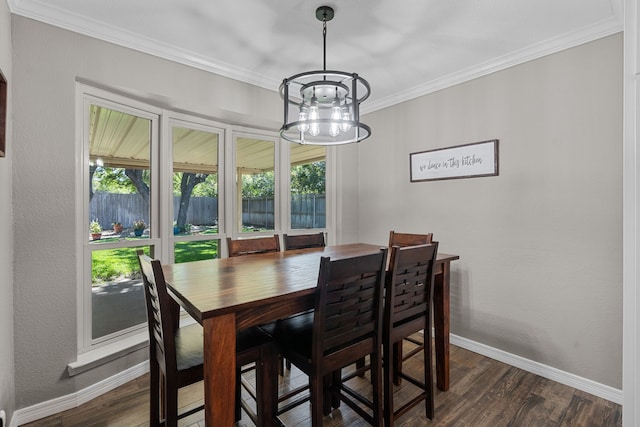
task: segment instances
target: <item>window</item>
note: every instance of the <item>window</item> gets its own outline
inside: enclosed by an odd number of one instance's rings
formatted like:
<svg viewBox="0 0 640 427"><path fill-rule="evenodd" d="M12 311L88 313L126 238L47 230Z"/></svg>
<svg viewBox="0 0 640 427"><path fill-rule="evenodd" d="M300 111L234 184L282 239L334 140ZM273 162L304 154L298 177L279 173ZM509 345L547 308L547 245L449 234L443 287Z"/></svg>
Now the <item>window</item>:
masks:
<svg viewBox="0 0 640 427"><path fill-rule="evenodd" d="M136 345L146 337L146 311L136 252L139 248L165 263L180 263L226 256L226 245L221 245L227 236L266 234L312 229L327 231L328 204L326 175L332 148L298 145L280 141L277 134L219 123L191 115L169 111L78 83L77 114L78 150L83 160L77 176L83 190L77 194L78 236L78 258L82 261L78 273L78 346L83 360L98 359L113 349Z"/></svg>
<svg viewBox="0 0 640 427"><path fill-rule="evenodd" d="M291 198L290 215L290 229L326 229L326 146L301 145L292 143L290 147L290 194Z"/></svg>
<svg viewBox="0 0 640 427"><path fill-rule="evenodd" d="M157 245L155 241L157 216L151 201L157 198L157 187L152 164L152 152L157 143L158 114L104 101L98 98L86 96L83 103L83 144L85 156L84 230L83 305L85 316L81 324L82 336L81 348L87 348L117 336L135 333L146 327L146 316L143 287L140 279L136 250L141 248L151 255Z"/></svg>
<svg viewBox="0 0 640 427"><path fill-rule="evenodd" d="M224 139L224 129L221 129L194 123L172 120L171 125L171 136L173 156L173 178L172 182L173 194L173 225L170 232L173 236L173 258L176 263L216 258L220 256L219 245L219 212L223 211L220 206L219 187L219 155L221 143Z"/></svg>
<svg viewBox="0 0 640 427"><path fill-rule="evenodd" d="M276 140L265 138L261 136L244 134L235 134L235 168L236 220L235 229L237 233L273 232L279 228L276 222L278 208L276 200L277 193L276 178Z"/></svg>

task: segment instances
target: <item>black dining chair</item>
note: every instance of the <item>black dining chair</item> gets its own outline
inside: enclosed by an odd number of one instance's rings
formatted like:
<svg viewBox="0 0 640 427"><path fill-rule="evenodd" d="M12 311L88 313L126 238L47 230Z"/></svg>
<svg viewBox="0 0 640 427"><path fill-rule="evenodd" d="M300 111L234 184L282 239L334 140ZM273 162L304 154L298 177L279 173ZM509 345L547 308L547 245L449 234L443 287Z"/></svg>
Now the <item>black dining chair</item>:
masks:
<svg viewBox="0 0 640 427"><path fill-rule="evenodd" d="M343 259L332 260L328 257L321 257L314 311L278 321L276 325L274 337L279 351L283 355L309 377L309 385L312 417L312 427L322 426L322 418L342 401L371 424L380 427L383 422L382 389L382 297L384 284L387 249L383 247L379 253ZM371 399L342 383L340 376L341 369L368 355L371 361L371 382L373 390ZM278 415L292 407L278 409ZM358 402L367 406L369 410L362 408Z"/></svg>
<svg viewBox="0 0 640 427"><path fill-rule="evenodd" d="M395 359L392 361L394 368L394 382L397 386L401 384L401 378L402 362L411 358L423 350L425 342L414 334L405 338L405 340L413 344L414 347L408 352L403 354L403 349L402 342L397 343L394 355ZM393 246L406 247L431 243L433 239L433 233L418 234L412 233L400 233L390 230L388 245L390 251ZM358 376L363 376L367 368L365 360L359 360L356 364Z"/></svg>
<svg viewBox="0 0 640 427"><path fill-rule="evenodd" d="M407 352L403 353L402 341L396 345L395 360L393 361L394 367L394 382L397 386L401 384L401 378L402 362L411 358L415 355L424 350L424 340L414 334L405 338L405 340L413 344L413 348ZM416 234L414 233L399 233L391 230L389 234L389 241L388 246L390 251L393 246L403 247L427 244L433 242L433 233Z"/></svg>
<svg viewBox="0 0 640 427"><path fill-rule="evenodd" d="M390 268L385 285L384 319L383 324L383 342L385 366L384 373L384 408L385 425L392 426L397 418L424 400L426 416L433 420L434 409L433 368L432 364L431 315L434 269L438 246L437 241L425 245L401 247L393 245L390 257ZM422 347L424 377L420 379L403 373L401 367L403 362L401 354L397 354L397 349L403 340L419 331L424 331L424 343ZM421 390L418 395L394 410L394 381L397 374ZM397 363L401 365L397 370Z"/></svg>
<svg viewBox="0 0 640 427"><path fill-rule="evenodd" d="M149 333L150 371L150 426L177 426L178 420L193 414L203 409L203 405L178 414L178 389L203 380L203 332L200 324L191 324L183 327L179 327L179 307L169 296L160 262L145 255L142 250L137 250L138 258L143 280ZM241 419L241 408L245 410L253 422L258 426L271 425L272 413L277 395L272 373L275 369L276 354L272 338L257 328L249 328L239 331L237 336L236 353L237 362L236 379L236 421ZM241 398L241 384L246 384L241 377L241 366L256 364L256 381L255 394L252 387L247 387L248 392L256 399L256 411Z"/></svg>

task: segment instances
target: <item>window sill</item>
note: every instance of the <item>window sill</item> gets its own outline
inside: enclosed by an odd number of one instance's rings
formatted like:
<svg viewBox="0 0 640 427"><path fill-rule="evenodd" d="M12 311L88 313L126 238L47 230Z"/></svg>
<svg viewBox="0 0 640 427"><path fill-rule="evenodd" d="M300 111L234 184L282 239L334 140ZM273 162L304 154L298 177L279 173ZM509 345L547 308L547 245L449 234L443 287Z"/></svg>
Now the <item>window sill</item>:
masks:
<svg viewBox="0 0 640 427"><path fill-rule="evenodd" d="M148 346L148 331L146 328L139 333L129 337L93 350L78 355L76 361L68 364L67 369L68 375L72 377L119 358L133 352Z"/></svg>
<svg viewBox="0 0 640 427"><path fill-rule="evenodd" d="M135 351L148 347L148 330L145 326L139 333L95 349L79 354L76 361L68 364L67 369L68 375L72 377L117 359ZM180 318L180 326L182 327L197 322L184 311Z"/></svg>

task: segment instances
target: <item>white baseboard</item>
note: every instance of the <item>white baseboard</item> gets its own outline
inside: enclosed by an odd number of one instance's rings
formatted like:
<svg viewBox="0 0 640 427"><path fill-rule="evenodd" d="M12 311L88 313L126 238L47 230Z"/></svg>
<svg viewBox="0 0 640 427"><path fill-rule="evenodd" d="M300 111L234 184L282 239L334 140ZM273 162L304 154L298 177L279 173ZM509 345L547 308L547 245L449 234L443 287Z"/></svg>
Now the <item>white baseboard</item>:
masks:
<svg viewBox="0 0 640 427"><path fill-rule="evenodd" d="M75 408L144 374L148 372L149 368L149 362L145 361L104 380L69 395L61 397L37 404L29 407L16 410L11 421L10 427L14 427L40 419L70 409Z"/></svg>
<svg viewBox="0 0 640 427"><path fill-rule="evenodd" d="M474 352L543 377L588 393L618 404L622 404L623 400L623 391L576 375L506 352L471 340L452 334L450 336L450 343Z"/></svg>

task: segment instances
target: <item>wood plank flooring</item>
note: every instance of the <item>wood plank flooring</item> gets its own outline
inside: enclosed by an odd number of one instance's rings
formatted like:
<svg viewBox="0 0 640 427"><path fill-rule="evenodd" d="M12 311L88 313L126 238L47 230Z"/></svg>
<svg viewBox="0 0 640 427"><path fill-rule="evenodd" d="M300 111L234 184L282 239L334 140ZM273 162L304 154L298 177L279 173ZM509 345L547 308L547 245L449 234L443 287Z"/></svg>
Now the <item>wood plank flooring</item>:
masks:
<svg viewBox="0 0 640 427"><path fill-rule="evenodd" d="M451 386L448 392L435 391L435 420L428 420L424 414L424 406L419 405L397 421L396 426L444 426L495 427L507 426L522 427L549 427L582 426L605 427L622 425L622 406L460 348L451 346ZM144 375L79 407L24 425L29 427L78 426L109 426L136 427L148 426L148 375ZM330 427L348 426L357 427L369 425L344 405L325 418L324 425ZM309 408L306 403L282 416L282 420L290 427L310 426ZM184 409L202 401L202 383L181 390L180 404ZM281 379L281 391L306 382L306 377L294 368ZM413 386L404 380L402 385L395 390L396 402L410 398ZM197 413L178 424L184 427L204 427L201 413ZM410 374L420 373L421 357L417 356L405 363L405 371ZM369 385L366 378L353 380L352 387L367 389ZM239 426L253 426L245 415Z"/></svg>

